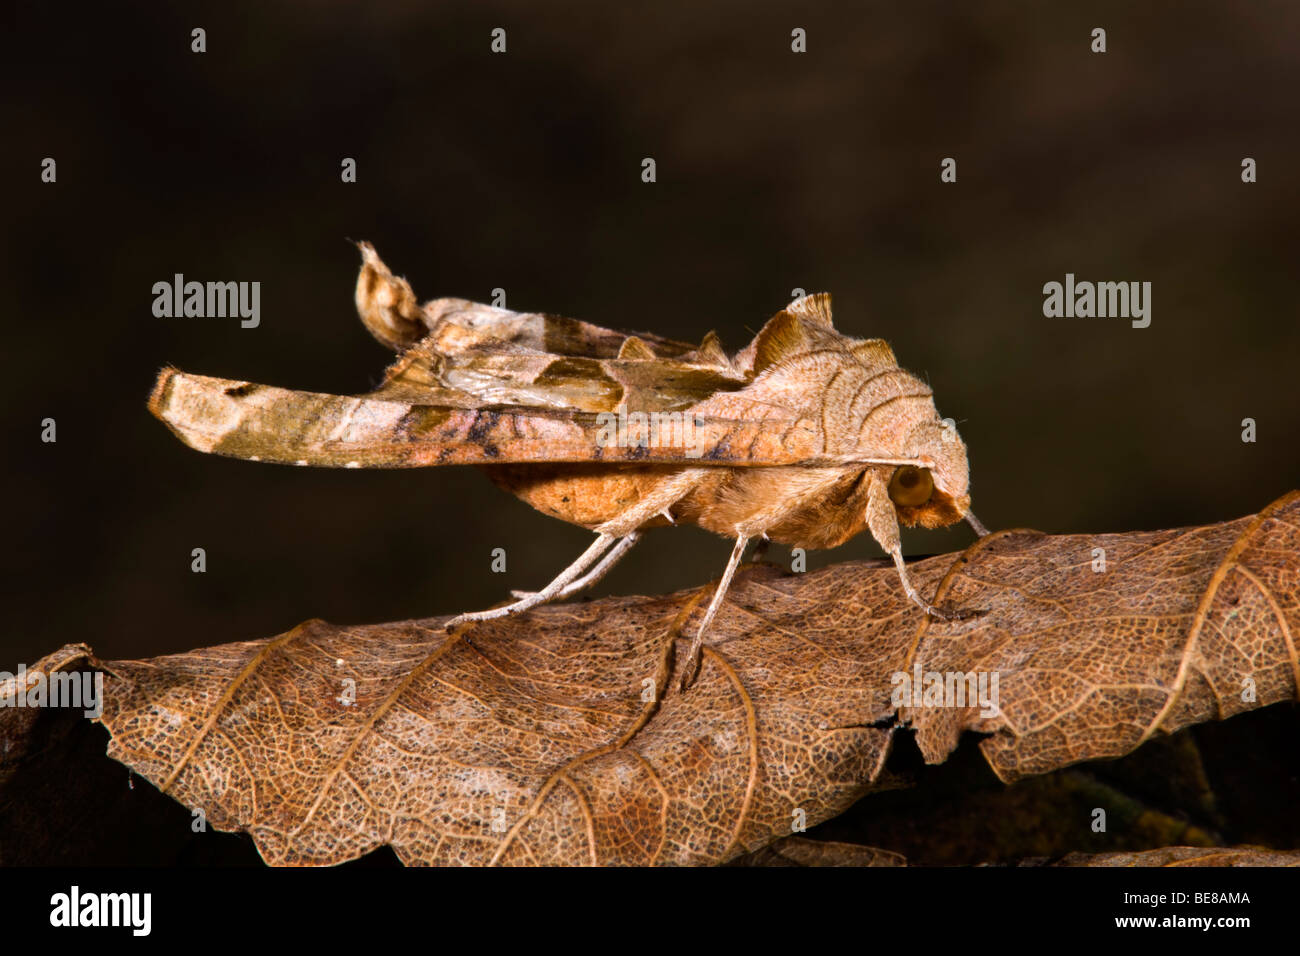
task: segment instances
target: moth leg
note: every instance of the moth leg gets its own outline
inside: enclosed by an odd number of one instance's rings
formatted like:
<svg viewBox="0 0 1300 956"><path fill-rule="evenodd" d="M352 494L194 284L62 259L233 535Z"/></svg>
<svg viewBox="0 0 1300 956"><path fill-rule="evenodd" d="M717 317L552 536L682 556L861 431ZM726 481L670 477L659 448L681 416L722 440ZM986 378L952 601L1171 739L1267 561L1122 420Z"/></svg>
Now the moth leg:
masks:
<svg viewBox="0 0 1300 956"><path fill-rule="evenodd" d="M684 692L693 681L699 666L704 636L724 598L750 538L746 536L738 536L731 557L687 652L681 678L681 688Z"/></svg>
<svg viewBox="0 0 1300 956"><path fill-rule="evenodd" d="M968 511L965 517L967 523L978 537L982 537L986 536L991 532L979 520L973 513Z"/></svg>
<svg viewBox="0 0 1300 956"><path fill-rule="evenodd" d="M941 620L948 620L948 615L922 599L910 581L901 551L901 540L895 507L888 493L888 486L881 476L873 471L869 476L868 501L866 521L871 534L884 550L893 558L903 587L908 597L926 613Z"/></svg>
<svg viewBox="0 0 1300 956"><path fill-rule="evenodd" d="M554 600L562 600L599 582L637 542L642 534L638 531L633 531L618 540L617 544L606 554L594 568L581 577L564 586L555 596ZM511 592L514 597L522 599L532 596L533 592L515 590Z"/></svg>
<svg viewBox="0 0 1300 956"><path fill-rule="evenodd" d="M771 545L771 540L764 535L759 541L751 557L751 563L760 563L764 558Z"/></svg>
<svg viewBox="0 0 1300 956"><path fill-rule="evenodd" d="M554 599L568 584L580 575L617 541L614 535L602 533L582 555L541 590L504 607L482 611L464 613L448 621L445 626L449 630L462 623L495 619L517 614Z"/></svg>
<svg viewBox="0 0 1300 956"><path fill-rule="evenodd" d="M691 492L704 476L705 469L685 469L660 483L653 493L642 499L617 516L596 527L596 531L621 538L640 528L655 517L662 515L671 523L676 524L670 509Z"/></svg>
<svg viewBox="0 0 1300 956"><path fill-rule="evenodd" d="M580 557L540 591L532 593L512 592L519 598L515 603L486 611L464 613L448 621L445 626L448 631L465 622L496 619L517 614L560 597L568 595L597 582L639 539L641 526L647 521L676 503L697 484L703 473L700 469L687 469L662 485L654 496L644 499L615 518L597 527L598 538ZM609 555L604 554L612 545L614 549ZM586 570L599 560L594 569Z"/></svg>

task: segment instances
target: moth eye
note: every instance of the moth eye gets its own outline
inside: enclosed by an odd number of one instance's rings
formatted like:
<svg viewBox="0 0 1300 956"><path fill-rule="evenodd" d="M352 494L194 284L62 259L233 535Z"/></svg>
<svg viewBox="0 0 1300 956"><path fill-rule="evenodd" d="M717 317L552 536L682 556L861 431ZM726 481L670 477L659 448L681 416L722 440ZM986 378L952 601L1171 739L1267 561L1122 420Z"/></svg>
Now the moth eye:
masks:
<svg viewBox="0 0 1300 956"><path fill-rule="evenodd" d="M888 487L889 496L896 505L911 507L923 505L930 500L934 485L929 471L909 465L898 467L894 473Z"/></svg>

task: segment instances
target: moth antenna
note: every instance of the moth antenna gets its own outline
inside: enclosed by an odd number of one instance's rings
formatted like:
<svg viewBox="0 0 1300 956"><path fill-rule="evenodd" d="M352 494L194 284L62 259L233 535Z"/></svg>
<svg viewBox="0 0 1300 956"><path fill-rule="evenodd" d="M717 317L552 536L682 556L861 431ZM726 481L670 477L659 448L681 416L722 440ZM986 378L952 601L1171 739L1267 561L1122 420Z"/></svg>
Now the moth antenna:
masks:
<svg viewBox="0 0 1300 956"><path fill-rule="evenodd" d="M936 466L933 459L927 456L911 458L903 457L870 456L859 454L851 455L825 456L802 460L797 464L822 466L829 465L879 465L902 466L909 465L920 468L932 469Z"/></svg>
<svg viewBox="0 0 1300 956"><path fill-rule="evenodd" d="M732 579L750 539L745 536L739 536L736 541L731 557L687 652L681 680L681 689L683 693L691 685L698 671L702 649L703 639L729 588Z"/></svg>

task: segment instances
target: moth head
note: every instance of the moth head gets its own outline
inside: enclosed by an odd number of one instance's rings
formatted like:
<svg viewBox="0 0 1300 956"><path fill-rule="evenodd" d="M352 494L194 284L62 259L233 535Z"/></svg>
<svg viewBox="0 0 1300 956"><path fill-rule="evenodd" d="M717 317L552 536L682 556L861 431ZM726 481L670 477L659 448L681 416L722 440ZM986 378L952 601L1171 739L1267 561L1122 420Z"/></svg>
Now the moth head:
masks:
<svg viewBox="0 0 1300 956"><path fill-rule="evenodd" d="M954 427L935 420L920 422L912 428L907 436L905 456L923 461L926 466L904 465L895 468L889 478L889 495L895 506L901 525L931 528L943 527L961 521L970 509L969 478L966 449Z"/></svg>

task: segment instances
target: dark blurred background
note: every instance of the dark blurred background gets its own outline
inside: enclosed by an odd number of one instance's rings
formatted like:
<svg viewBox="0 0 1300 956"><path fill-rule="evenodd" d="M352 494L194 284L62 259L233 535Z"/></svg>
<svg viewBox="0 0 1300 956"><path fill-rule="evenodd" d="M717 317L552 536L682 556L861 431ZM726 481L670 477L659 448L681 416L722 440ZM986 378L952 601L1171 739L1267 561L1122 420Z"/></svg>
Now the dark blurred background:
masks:
<svg viewBox="0 0 1300 956"><path fill-rule="evenodd" d="M451 294L486 301L501 286L511 306L694 340L713 328L736 350L799 288L833 291L841 331L889 339L904 366L926 377L969 446L975 510L988 526L1083 532L1157 528L1239 518L1300 483L1297 314L1300 6L1293 3L888 4L531 4L519 3L14 4L6 15L4 300L5 610L0 670L81 639L106 658L140 657L280 633L306 617L371 623L480 608L546 581L586 545L588 533L540 516L471 470L323 471L223 460L186 450L144 407L159 366L318 391L357 393L373 388L391 356L358 323L351 298L359 257L345 239L369 239L423 299ZM657 593L704 584L722 570L730 545L692 528L653 533L595 593ZM1120 319L1044 319L1042 286L1070 272L1082 279L1152 281L1152 326L1139 331ZM154 318L152 285L179 272L195 280L261 281L261 327L243 330L236 319ZM969 543L959 528L907 536L909 553L944 552ZM878 554L865 535L811 565ZM942 158L958 159L958 183L940 183ZM490 53L490 30L507 29L508 53ZM57 184L40 183L40 161L57 159ZM1090 52L1092 28L1107 29L1108 53ZM358 183L340 182L342 158L357 159ZM1257 159L1259 183L1242 184L1240 162ZM494 547L507 549L508 573L489 572ZM40 442L42 418L57 419L57 444ZM1242 418L1258 420L1258 443L1241 442ZM807 29L808 53L789 51L794 27ZM206 29L207 53L190 53L192 28ZM194 547L207 549L207 573L190 572ZM645 156L657 161L658 183L640 182Z"/></svg>

